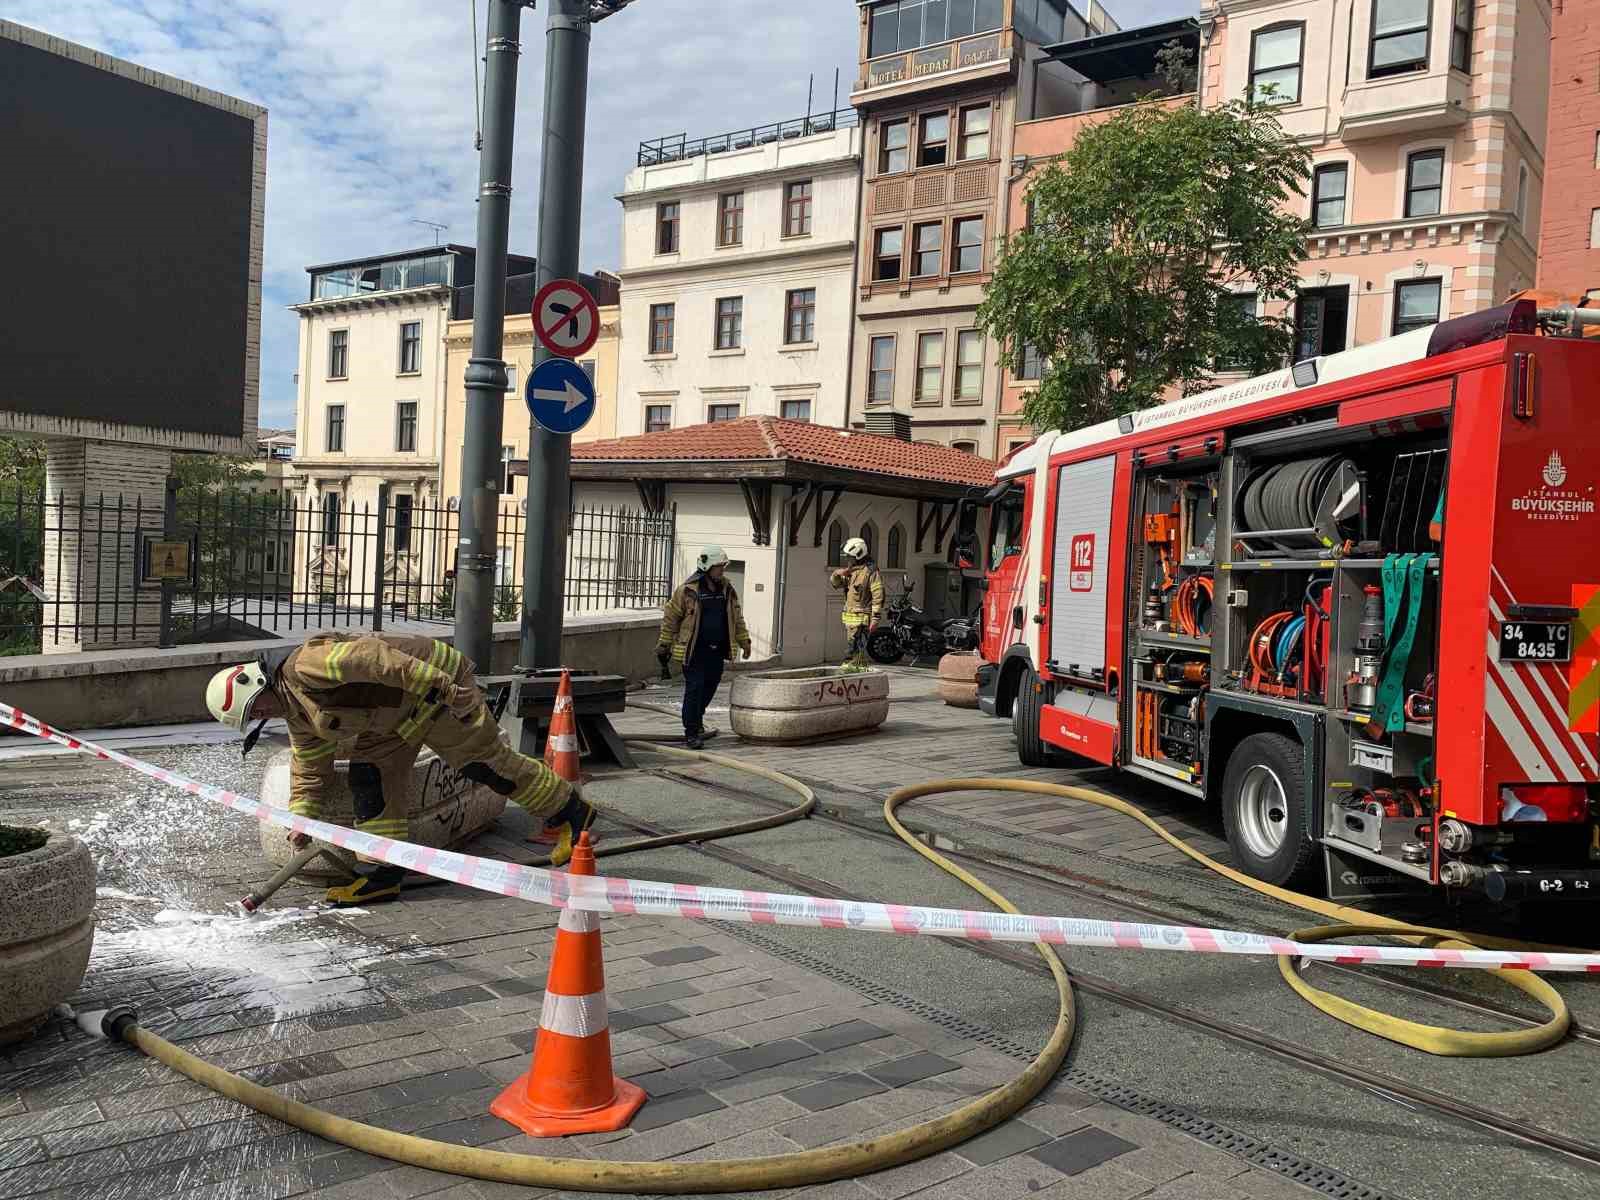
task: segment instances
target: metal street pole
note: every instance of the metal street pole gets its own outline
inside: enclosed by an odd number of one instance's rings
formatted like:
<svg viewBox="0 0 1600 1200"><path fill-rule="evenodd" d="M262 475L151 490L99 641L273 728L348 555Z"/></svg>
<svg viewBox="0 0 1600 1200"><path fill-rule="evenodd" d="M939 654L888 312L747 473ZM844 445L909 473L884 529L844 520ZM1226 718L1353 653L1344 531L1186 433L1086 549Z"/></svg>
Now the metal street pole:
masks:
<svg viewBox="0 0 1600 1200"><path fill-rule="evenodd" d="M494 575L498 556L498 515L502 483L502 429L507 375L502 357L512 166L521 10L530 0L489 0L483 111L483 142L480 158L472 353L465 372L466 412L462 458L455 607L455 647L485 673L492 671Z"/></svg>
<svg viewBox="0 0 1600 1200"><path fill-rule="evenodd" d="M547 41L536 278L540 287L553 279L578 277L585 123L591 24L591 0L548 0ZM560 666L567 531L570 518L570 436L552 434L530 419L526 535L523 576L523 603L518 665L524 668ZM550 355L537 344L534 353L534 367Z"/></svg>

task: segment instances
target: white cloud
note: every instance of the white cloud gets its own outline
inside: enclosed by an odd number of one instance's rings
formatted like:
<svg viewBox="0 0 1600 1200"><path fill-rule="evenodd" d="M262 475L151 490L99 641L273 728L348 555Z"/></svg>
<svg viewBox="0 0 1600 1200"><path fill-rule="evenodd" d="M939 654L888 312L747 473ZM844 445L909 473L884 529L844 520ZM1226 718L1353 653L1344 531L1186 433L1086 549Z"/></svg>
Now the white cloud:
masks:
<svg viewBox="0 0 1600 1200"><path fill-rule="evenodd" d="M427 244L432 234L413 218L446 222L448 240L474 243L478 162L474 144L472 0L20 0L6 0L7 18L269 108L261 414L263 425L292 424L297 327L284 306L305 297L306 265ZM830 106L836 67L842 105L854 79L858 46L857 5L851 0L637 0L630 8L594 27L590 70L581 261L586 269L616 265L619 252L619 191L641 140L682 132L694 137L800 116L805 112L808 73L816 73L814 111ZM543 7L523 13L511 247L527 254L535 250L545 13ZM1126 26L1194 9L1186 0L1127 0L1109 5Z"/></svg>

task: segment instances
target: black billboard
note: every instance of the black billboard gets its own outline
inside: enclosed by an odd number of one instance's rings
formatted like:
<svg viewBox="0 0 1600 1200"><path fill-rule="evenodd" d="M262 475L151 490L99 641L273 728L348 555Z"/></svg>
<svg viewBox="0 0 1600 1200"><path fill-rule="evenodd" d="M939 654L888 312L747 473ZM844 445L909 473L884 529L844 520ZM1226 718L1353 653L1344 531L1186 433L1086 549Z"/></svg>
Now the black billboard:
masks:
<svg viewBox="0 0 1600 1200"><path fill-rule="evenodd" d="M0 230L4 230L6 285L0 295L0 422L48 433L51 419L150 427L174 432L167 444L200 446L211 438L238 439L254 424L260 291L251 284L252 243L261 236L255 141L263 110L208 93L213 103L166 77L130 78L136 69L100 56L101 65L81 60L91 53L39 35L9 24L0 31Z"/></svg>

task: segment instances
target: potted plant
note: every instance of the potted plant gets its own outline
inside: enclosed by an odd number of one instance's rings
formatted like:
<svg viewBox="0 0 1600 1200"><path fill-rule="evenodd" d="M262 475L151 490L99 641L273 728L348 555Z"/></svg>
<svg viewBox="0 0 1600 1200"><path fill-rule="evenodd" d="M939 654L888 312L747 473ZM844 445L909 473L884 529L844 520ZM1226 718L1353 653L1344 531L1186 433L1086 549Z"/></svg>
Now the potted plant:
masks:
<svg viewBox="0 0 1600 1200"><path fill-rule="evenodd" d="M59 1003L79 990L93 945L96 868L88 848L79 839L37 828L0 825L0 1046L29 1036Z"/></svg>

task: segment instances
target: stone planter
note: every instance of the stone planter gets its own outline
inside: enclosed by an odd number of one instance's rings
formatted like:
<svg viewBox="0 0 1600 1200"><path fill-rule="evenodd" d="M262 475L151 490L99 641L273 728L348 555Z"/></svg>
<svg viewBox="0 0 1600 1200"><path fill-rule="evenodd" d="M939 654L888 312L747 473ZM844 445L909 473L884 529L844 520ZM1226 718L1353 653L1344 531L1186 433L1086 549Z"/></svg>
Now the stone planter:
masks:
<svg viewBox="0 0 1600 1200"><path fill-rule="evenodd" d="M455 848L495 823L505 809L506 799L485 786L471 783L428 750L423 750L413 768L408 841L433 848ZM286 749L274 754L268 762L261 790L261 801L272 806L288 809L290 792L289 779L290 753ZM348 786L348 761L335 763L337 781L323 805L322 820L349 827L354 825L354 802ZM265 856L276 865L283 865L294 854L287 841L287 832L283 827L263 823L260 827L260 845ZM302 876L317 879L339 878L339 874L324 855L311 860Z"/></svg>
<svg viewBox="0 0 1600 1200"><path fill-rule="evenodd" d="M962 708L975 709L978 705L978 691L977 672L983 661L978 654L969 652L947 654L942 657L938 665L938 696L947 705Z"/></svg>
<svg viewBox="0 0 1600 1200"><path fill-rule="evenodd" d="M833 666L737 674L731 687L730 714L732 728L739 737L758 742L796 743L846 736L875 729L886 719L889 705L889 677L885 672L873 670L850 673Z"/></svg>
<svg viewBox="0 0 1600 1200"><path fill-rule="evenodd" d="M75 837L53 833L44 846L30 852L0 857L0 1046L27 1037L42 1023L54 1006L79 990L93 946L96 866L87 846Z"/></svg>

